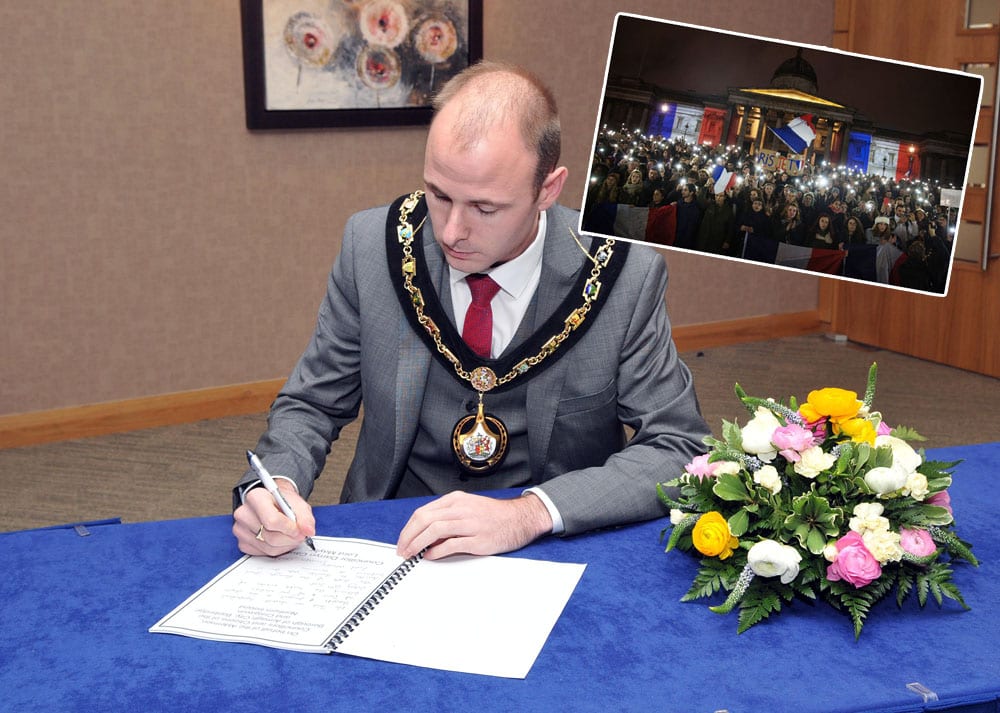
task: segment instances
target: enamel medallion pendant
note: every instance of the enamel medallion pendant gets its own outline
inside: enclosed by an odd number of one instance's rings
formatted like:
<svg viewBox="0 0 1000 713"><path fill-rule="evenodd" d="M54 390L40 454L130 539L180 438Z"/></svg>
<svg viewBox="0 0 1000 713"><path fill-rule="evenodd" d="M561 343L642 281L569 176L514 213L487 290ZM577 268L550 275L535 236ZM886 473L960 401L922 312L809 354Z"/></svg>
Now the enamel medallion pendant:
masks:
<svg viewBox="0 0 1000 713"><path fill-rule="evenodd" d="M507 452L508 440L508 432L503 422L492 416L485 414L481 391L476 414L464 417L456 425L453 431L452 445L454 454L458 462L465 471L473 475L486 475L493 471L503 460Z"/></svg>

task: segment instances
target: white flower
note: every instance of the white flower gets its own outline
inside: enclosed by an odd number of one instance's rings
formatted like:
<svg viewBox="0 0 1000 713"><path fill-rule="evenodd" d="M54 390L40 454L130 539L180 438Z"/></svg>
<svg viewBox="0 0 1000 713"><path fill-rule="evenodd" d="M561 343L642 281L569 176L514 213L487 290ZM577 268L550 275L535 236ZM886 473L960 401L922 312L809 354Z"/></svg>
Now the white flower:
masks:
<svg viewBox="0 0 1000 713"><path fill-rule="evenodd" d="M740 466L737 462L731 461L717 461L714 476L716 477L727 474L732 475L737 475L740 471Z"/></svg>
<svg viewBox="0 0 1000 713"><path fill-rule="evenodd" d="M858 503L853 509L853 514L858 517L864 519L869 519L881 516L884 512L884 505L872 502L874 503Z"/></svg>
<svg viewBox="0 0 1000 713"><path fill-rule="evenodd" d="M773 494L779 493L782 488L781 480L777 470L773 465L765 465L756 471L753 476L753 481Z"/></svg>
<svg viewBox="0 0 1000 713"><path fill-rule="evenodd" d="M764 577L780 576L781 583L788 584L798 575L801 555L795 548L772 540L763 540L753 545L749 551L747 557L748 564L755 574Z"/></svg>
<svg viewBox="0 0 1000 713"><path fill-rule="evenodd" d="M819 475L820 473L833 467L836 462L836 457L831 454L824 452L820 446L814 446L802 452L800 460L795 463L793 467L795 472L803 477L811 479Z"/></svg>
<svg viewBox="0 0 1000 713"><path fill-rule="evenodd" d="M887 529L871 530L862 533L862 539L865 546L869 551L882 565L890 561L899 561L904 553L900 544L900 534Z"/></svg>
<svg viewBox="0 0 1000 713"><path fill-rule="evenodd" d="M689 514L679 509L673 508L669 512L670 517L670 521L672 525L677 525L686 518Z"/></svg>
<svg viewBox="0 0 1000 713"><path fill-rule="evenodd" d="M771 442L771 438L775 430L782 425L770 410L762 406L758 406L754 417L741 430L743 450L749 453L757 455L761 460L768 462L774 459L777 454L777 450Z"/></svg>
<svg viewBox="0 0 1000 713"><path fill-rule="evenodd" d="M887 435L877 436L875 442L876 447L888 446L892 449L893 462L892 467L902 470L906 474L915 472L922 462L920 455L908 444L900 438Z"/></svg>
<svg viewBox="0 0 1000 713"><path fill-rule="evenodd" d="M830 543L825 547L823 551L823 555L826 560L831 563L835 561L838 555L839 551L835 543Z"/></svg>
<svg viewBox="0 0 1000 713"><path fill-rule="evenodd" d="M905 486L905 490L914 500L923 501L929 491L928 483L926 476L920 473L914 472L908 476Z"/></svg>
<svg viewBox="0 0 1000 713"><path fill-rule="evenodd" d="M863 535L867 531L888 530L890 525L889 520L882 516L885 507L878 503L860 503L854 507L853 511L854 517L850 518L849 525L850 529Z"/></svg>
<svg viewBox="0 0 1000 713"><path fill-rule="evenodd" d="M879 467L871 469L865 474L864 479L867 485L877 494L882 495L896 491L904 487L908 478L908 472L894 467Z"/></svg>

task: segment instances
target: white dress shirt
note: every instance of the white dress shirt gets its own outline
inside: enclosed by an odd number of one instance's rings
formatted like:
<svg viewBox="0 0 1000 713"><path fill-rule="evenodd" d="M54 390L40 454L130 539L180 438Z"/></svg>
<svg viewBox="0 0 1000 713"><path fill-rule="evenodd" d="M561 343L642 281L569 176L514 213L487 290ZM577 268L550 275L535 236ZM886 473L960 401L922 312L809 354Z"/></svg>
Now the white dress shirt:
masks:
<svg viewBox="0 0 1000 713"><path fill-rule="evenodd" d="M493 317L491 358L497 358L511 342L526 312L540 280L546 221L545 213L541 212L538 223L538 231L532 243L517 257L485 272L501 287L491 303ZM465 279L469 274L449 266L450 288L455 322L460 334L463 328L466 313L472 301L471 292Z"/></svg>
<svg viewBox="0 0 1000 713"><path fill-rule="evenodd" d="M485 272L501 287L491 303L493 318L490 356L495 359L506 349L512 340L523 318L539 284L546 227L546 215L542 211L539 217L537 234L531 244L517 257ZM465 279L469 274L449 266L450 287L455 323L461 333L472 298L471 292ZM546 494L537 488L530 488L523 491L535 494L546 507L553 522L553 534L564 532L564 525L560 514Z"/></svg>

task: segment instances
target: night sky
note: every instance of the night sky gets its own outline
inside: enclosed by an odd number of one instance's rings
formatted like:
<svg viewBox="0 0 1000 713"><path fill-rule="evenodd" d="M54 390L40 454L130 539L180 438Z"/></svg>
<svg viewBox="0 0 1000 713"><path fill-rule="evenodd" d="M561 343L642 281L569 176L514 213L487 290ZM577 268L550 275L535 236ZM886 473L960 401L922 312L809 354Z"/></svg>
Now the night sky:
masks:
<svg viewBox="0 0 1000 713"><path fill-rule="evenodd" d="M800 46L780 41L735 35L724 32L621 16L615 33L609 76L636 77L664 89L725 96L731 88L765 88L769 86L773 73L782 62L793 57ZM880 127L916 134L949 131L971 137L979 104L980 79L946 71L803 46L803 57L816 70L819 96L857 110Z"/></svg>

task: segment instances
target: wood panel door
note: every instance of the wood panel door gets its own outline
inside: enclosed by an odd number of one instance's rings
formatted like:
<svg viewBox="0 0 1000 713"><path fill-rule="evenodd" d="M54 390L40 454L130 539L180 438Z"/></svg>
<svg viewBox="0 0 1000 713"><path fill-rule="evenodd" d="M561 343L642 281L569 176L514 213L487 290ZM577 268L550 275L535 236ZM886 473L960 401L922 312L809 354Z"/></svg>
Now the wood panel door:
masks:
<svg viewBox="0 0 1000 713"><path fill-rule="evenodd" d="M1000 377L1000 193L992 172L983 185L967 187L958 242L962 243L963 227L972 240L979 240L979 250L965 250L969 239L956 254L973 256L972 260L955 260L947 297L930 296L879 287L839 282L825 292L833 330L847 335L851 340L985 374ZM966 17L969 0L836 0L834 44L838 49L951 69L967 69L969 64L992 68L994 83L1000 54L1000 29L995 22L969 29ZM993 122L996 87L985 86L975 142L978 150L995 157ZM988 193L993 195L993 211L987 209ZM934 97L927 100L947 103L947 97Z"/></svg>

